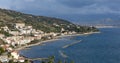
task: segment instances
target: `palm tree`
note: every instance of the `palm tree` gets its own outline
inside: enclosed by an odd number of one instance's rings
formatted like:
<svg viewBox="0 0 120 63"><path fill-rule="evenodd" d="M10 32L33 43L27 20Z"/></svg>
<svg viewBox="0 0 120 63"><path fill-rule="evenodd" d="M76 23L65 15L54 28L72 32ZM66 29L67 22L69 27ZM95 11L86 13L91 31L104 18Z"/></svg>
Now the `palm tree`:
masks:
<svg viewBox="0 0 120 63"><path fill-rule="evenodd" d="M55 56L51 56L50 58L49 56L49 60L48 63L54 63L54 60Z"/></svg>

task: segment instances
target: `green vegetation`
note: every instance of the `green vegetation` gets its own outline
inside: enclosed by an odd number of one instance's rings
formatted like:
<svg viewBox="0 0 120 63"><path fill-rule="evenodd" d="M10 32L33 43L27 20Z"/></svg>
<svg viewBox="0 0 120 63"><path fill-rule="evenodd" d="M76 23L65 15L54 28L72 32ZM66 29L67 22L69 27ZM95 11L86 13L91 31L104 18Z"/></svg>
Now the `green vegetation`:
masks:
<svg viewBox="0 0 120 63"><path fill-rule="evenodd" d="M72 31L81 32L79 33L94 31L99 31L97 29L93 27L83 26L76 25L66 20L55 18L48 17L42 16L36 16L28 14L26 14L10 10L2 9L0 9L0 27L3 26L7 25L10 29L14 29L12 27L14 22L15 23L25 23L27 25L32 25L33 27L34 28L40 30L41 30L48 33L49 32L61 32L61 28L64 28L66 32L67 31Z"/></svg>
<svg viewBox="0 0 120 63"><path fill-rule="evenodd" d="M94 27L82 26L81 27L77 29L77 32L85 33L86 32L95 32L100 31L98 29Z"/></svg>
<svg viewBox="0 0 120 63"><path fill-rule="evenodd" d="M29 45L30 44L34 44L39 42L41 41L36 39L27 44Z"/></svg>
<svg viewBox="0 0 120 63"><path fill-rule="evenodd" d="M59 60L58 62L55 62L55 56L52 56L48 58L49 59L41 62L44 63L68 63L68 62ZM74 61L69 62L71 63L74 63Z"/></svg>
<svg viewBox="0 0 120 63"><path fill-rule="evenodd" d="M0 55L5 52L5 51L1 46L0 49Z"/></svg>
<svg viewBox="0 0 120 63"><path fill-rule="evenodd" d="M9 63L21 63L21 62L15 62L12 60L10 60ZM28 60L25 60L25 62L22 62L23 63L32 63Z"/></svg>
<svg viewBox="0 0 120 63"><path fill-rule="evenodd" d="M1 38L0 40L0 44L6 44Z"/></svg>
<svg viewBox="0 0 120 63"><path fill-rule="evenodd" d="M6 38L7 37L14 36L8 32L8 30L11 31L17 31L21 32L19 30L14 27L15 23L25 23L25 25L29 25L33 27L34 29L43 31L47 33L51 32L55 32L60 34L61 33L67 32L67 33L71 32L69 33L73 32L82 33L93 32L100 31L94 27L84 26L77 25L70 22L66 20L55 18L48 17L42 16L36 16L28 14L26 14L10 10L2 9L0 9L0 34L4 34ZM41 62L43 63L56 63L55 61L55 57L53 56L52 56L48 58L49 59ZM29 43L29 44L33 44L38 42L50 39L52 39L47 37L49 36L45 36L44 38L43 36L41 40L34 40ZM5 51L1 46L0 49L0 55L5 52ZM5 44L5 42L4 41L0 39L0 44ZM34 36L33 34L29 34L27 35L22 35L25 36ZM58 61L57 63L66 63L68 62ZM23 63L31 63L31 62L27 60ZM9 63L15 63L15 62L12 61L14 60L10 60ZM9 52L8 55L9 58L11 56ZM4 28L4 26L6 26L9 28ZM70 63L74 63L72 60ZM13 48L14 48L14 46L10 46ZM21 62L16 62L16 63L20 63ZM51 35L50 37L52 37ZM3 30L4 29L6 30ZM62 30L63 29L65 30ZM17 47L17 44L16 45Z"/></svg>
<svg viewBox="0 0 120 63"><path fill-rule="evenodd" d="M7 37L13 36L13 35L8 33L8 32L1 30L0 33L5 35Z"/></svg>

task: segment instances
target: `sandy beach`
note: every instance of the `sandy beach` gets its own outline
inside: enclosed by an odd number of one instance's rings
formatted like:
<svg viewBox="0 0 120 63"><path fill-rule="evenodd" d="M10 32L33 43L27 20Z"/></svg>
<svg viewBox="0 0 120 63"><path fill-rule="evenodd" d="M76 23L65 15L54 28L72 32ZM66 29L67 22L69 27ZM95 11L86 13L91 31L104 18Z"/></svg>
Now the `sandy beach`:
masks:
<svg viewBox="0 0 120 63"><path fill-rule="evenodd" d="M38 43L28 45L22 46L18 48L14 49L18 51L19 51L24 49L28 47L39 45L42 45L44 43L50 42L58 40L60 40L61 37L74 36L87 35L93 34L96 33L101 33L99 32L88 32L90 33L77 34L66 35L58 36L56 38L48 40L38 42Z"/></svg>
<svg viewBox="0 0 120 63"><path fill-rule="evenodd" d="M59 39L49 39L51 40L47 40L43 41L33 44L22 46L21 47L14 49L18 51L21 50L22 50L28 47L39 45L42 45L44 43L50 42L58 40L61 40Z"/></svg>

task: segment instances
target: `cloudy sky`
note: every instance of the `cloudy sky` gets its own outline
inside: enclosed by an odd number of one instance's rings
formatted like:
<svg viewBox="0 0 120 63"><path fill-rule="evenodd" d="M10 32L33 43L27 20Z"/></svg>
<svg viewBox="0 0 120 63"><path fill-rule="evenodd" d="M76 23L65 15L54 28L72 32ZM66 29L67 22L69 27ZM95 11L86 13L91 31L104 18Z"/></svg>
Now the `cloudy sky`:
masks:
<svg viewBox="0 0 120 63"><path fill-rule="evenodd" d="M118 17L120 17L119 14L120 16L120 6L119 8L120 4L119 5L120 1L120 0L0 0L0 8L10 9L15 10L26 13L37 15L50 16L60 18L66 19L76 23L79 22L79 23L88 22L92 22L92 19L94 23L95 21L93 20L99 20L105 18L114 18L109 15L114 15ZM100 17L102 18L97 18Z"/></svg>

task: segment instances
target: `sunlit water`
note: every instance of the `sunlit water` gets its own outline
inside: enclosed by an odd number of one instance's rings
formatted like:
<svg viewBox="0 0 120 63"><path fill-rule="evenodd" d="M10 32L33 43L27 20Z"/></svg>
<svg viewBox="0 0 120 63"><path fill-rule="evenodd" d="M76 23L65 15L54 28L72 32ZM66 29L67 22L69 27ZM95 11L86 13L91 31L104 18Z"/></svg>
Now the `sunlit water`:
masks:
<svg viewBox="0 0 120 63"><path fill-rule="evenodd" d="M54 41L50 43L45 43L44 45L40 46L41 45L30 47L32 49L24 50L20 51L21 54L27 57L32 58L46 57L51 56L55 56L55 59L56 61L61 60L69 62L70 61L74 61L76 63L120 63L120 28L108 28L110 29L104 28L106 29L100 29L101 33L97 34L87 35L79 36L65 37L61 38L61 40ZM71 44L75 42L76 42L79 41L81 42L76 43L65 48L63 47L69 44ZM34 63L41 63L38 61L34 61Z"/></svg>

